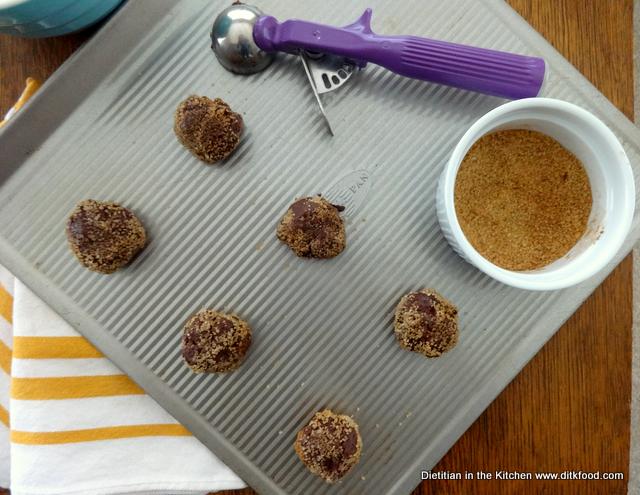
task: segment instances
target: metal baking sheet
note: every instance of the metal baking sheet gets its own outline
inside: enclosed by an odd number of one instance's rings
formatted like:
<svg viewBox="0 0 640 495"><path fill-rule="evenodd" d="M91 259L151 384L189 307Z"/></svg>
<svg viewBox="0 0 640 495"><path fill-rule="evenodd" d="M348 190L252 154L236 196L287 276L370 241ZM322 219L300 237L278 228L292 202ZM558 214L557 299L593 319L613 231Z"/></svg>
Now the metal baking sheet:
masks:
<svg viewBox="0 0 640 495"><path fill-rule="evenodd" d="M503 102L498 99L401 78L372 65L339 90L323 98L337 136L329 137L317 112L298 61L283 56L268 70L253 77L234 76L220 68L210 51L208 33L214 15L227 2L204 0L137 0L128 2L110 22L56 74L0 135L0 260L101 349L252 486L264 494L406 494L420 481L420 471L431 467L625 255L640 234L637 216L625 247L607 269L576 288L550 293L534 293L513 289L489 279L453 253L438 229L434 203L436 181L456 141L476 118ZM607 100L504 3L486 0L325 1L261 0L261 8L281 19L299 17L341 25L354 20L366 6L374 7L373 28L379 33L421 35L544 56L550 64L550 76L544 94L579 104L600 116L621 139L640 178L640 134ZM70 256L64 235L64 221L76 202L85 198L116 200L136 210L149 230L151 243L131 267L108 277L86 271ZM180 358L180 335L184 319L204 305L237 312L252 323L255 339L247 361L239 371L223 376L192 375ZM248 130L238 152L223 166L206 166L192 158L177 142L172 131L172 113L180 100L192 93L222 97L244 115ZM291 447L296 431L322 406L353 415L360 425L365 446L360 464L347 478L331 488L305 471ZM435 287L460 307L461 337L457 348L439 359L427 360L398 348L392 333L392 312L402 293L426 286ZM276 223L294 197L321 192L347 205L348 249L331 261L299 260L275 238Z"/></svg>

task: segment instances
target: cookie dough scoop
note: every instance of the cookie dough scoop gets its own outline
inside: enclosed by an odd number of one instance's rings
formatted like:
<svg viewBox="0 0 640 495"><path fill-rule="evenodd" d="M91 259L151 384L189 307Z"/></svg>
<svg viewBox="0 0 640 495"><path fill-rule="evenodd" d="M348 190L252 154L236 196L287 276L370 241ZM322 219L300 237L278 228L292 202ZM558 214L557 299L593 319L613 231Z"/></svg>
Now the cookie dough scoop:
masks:
<svg viewBox="0 0 640 495"><path fill-rule="evenodd" d="M291 19L280 22L276 18L264 14L256 7L237 1L217 15L211 31L212 49L219 63L229 71L242 74L254 74L263 70L272 62L275 53L282 52L299 56L320 110L332 135L333 131L325 113L320 94L335 90L343 85L358 68L364 68L370 62L405 77L427 81L512 99L534 97L540 94L545 79L546 63L540 58L453 43L410 35L381 35L374 33L371 26L372 10L368 9L354 22L342 28L305 20Z"/></svg>

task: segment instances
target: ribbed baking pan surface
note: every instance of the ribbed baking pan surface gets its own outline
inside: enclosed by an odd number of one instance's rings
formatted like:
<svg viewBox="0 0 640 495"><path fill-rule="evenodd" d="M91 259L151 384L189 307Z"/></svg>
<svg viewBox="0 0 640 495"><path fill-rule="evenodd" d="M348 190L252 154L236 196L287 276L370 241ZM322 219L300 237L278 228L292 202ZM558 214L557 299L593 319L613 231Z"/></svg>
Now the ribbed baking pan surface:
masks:
<svg viewBox="0 0 640 495"><path fill-rule="evenodd" d="M205 0L132 0L62 69L0 135L0 259L75 327L84 334L261 494L407 494L420 480L420 471L431 467L583 301L638 239L638 218L623 251L605 271L577 288L551 293L525 292L496 283L463 261L449 248L437 225L434 201L437 179L458 139L475 119L503 102L499 99L402 78L373 65L323 99L337 136L330 138L318 114L298 59L282 55L269 69L252 77L235 76L222 69L210 51L209 29L216 14L228 2ZM413 34L542 56L549 62L549 78L543 95L575 102L599 115L623 141L638 178L640 133L619 112L504 3L486 0L324 1L261 0L260 8L280 19L303 18L339 25L351 23L368 6L374 7L373 30L385 34ZM86 198L116 201L134 209L147 227L151 243L131 266L108 277L87 271L70 255L64 233L65 219L76 203ZM180 358L180 332L187 317L204 306L235 312L251 322L255 337L247 361L238 371L222 376L193 375ZM247 130L240 148L226 165L202 165L178 144L172 130L172 115L178 103L191 93L222 98L244 116ZM308 473L296 457L292 445L296 431L323 406L355 416L365 444L360 464L340 483L331 487ZM432 286L459 306L461 331L459 345L441 358L428 360L399 348L392 333L393 308L404 292ZM348 249L334 260L298 259L274 237L278 220L296 196L321 193L346 206Z"/></svg>

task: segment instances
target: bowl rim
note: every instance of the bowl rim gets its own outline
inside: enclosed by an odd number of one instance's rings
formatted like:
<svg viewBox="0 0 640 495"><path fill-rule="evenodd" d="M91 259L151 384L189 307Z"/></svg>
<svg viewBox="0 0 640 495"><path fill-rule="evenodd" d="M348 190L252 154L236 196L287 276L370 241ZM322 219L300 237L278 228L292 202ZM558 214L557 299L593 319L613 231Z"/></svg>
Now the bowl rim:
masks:
<svg viewBox="0 0 640 495"><path fill-rule="evenodd" d="M0 12L19 7L22 5L32 8L36 5L41 4L42 0L0 0ZM73 3L73 0L61 0L60 3L56 7L58 10L61 6L65 7L69 5L67 4Z"/></svg>
<svg viewBox="0 0 640 495"><path fill-rule="evenodd" d="M27 3L31 0L0 0L0 9L2 9L14 7L22 3Z"/></svg>
<svg viewBox="0 0 640 495"><path fill-rule="evenodd" d="M512 101L504 104L488 112L473 123L457 143L447 163L443 178L443 190L444 210L452 233L459 248L467 259L480 270L498 281L517 288L542 291L566 288L585 281L609 264L619 251L627 237L631 227L635 209L635 188L633 172L627 155L621 143L612 131L599 119L589 111L572 103L557 99L536 97ZM455 211L454 198L455 179L463 159L471 145L479 139L485 132L474 138L480 129L506 114L529 108L541 108L557 110L567 113L584 121L600 133L619 157L617 165L624 177L623 203L624 207L617 215L622 226L619 235L610 241L612 245L609 255L595 259L586 269L569 273L561 279L549 279L550 272L522 271L507 270L494 264L481 255L469 242L460 225Z"/></svg>

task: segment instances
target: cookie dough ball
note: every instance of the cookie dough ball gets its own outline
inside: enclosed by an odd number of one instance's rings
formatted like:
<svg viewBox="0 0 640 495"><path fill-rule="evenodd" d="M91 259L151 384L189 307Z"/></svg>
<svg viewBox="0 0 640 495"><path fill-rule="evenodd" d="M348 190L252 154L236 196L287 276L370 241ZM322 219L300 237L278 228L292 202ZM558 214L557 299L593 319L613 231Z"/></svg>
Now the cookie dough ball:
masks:
<svg viewBox="0 0 640 495"><path fill-rule="evenodd" d="M331 258L336 256L344 250L346 242L344 223L339 213L344 210L344 207L332 204L320 196L316 196L298 199L291 205L279 224L277 231L277 237L291 248L298 257Z"/></svg>
<svg viewBox="0 0 640 495"><path fill-rule="evenodd" d="M362 442L357 423L349 416L337 414L328 409L316 413L306 426L299 431L294 444L295 451L307 468L314 474L331 483L335 482L344 476L358 463L362 448Z"/></svg>
<svg viewBox="0 0 640 495"><path fill-rule="evenodd" d="M174 118L174 130L180 142L198 158L208 163L214 163L228 158L238 146L243 128L243 119L240 115L232 111L228 104L218 98L212 100L206 97L190 96L178 106Z"/></svg>
<svg viewBox="0 0 640 495"><path fill-rule="evenodd" d="M192 316L187 322L183 330L182 345L182 355L186 362L192 370L198 373L207 372L226 372L238 368L242 362L250 346L252 339L251 329L247 323L235 315L222 313L208 309L204 309Z"/></svg>
<svg viewBox="0 0 640 495"><path fill-rule="evenodd" d="M458 338L457 308L433 289L424 289L418 292L413 292L402 297L396 309L394 322L395 334L401 347L408 350L420 353L428 357L437 357L451 349L456 345Z"/></svg>
<svg viewBox="0 0 640 495"><path fill-rule="evenodd" d="M146 243L146 233L142 224L132 211L115 203L86 200L79 203L72 212L66 224L66 233L70 249L82 264L90 270L107 274L115 271L131 262L136 255L143 249Z"/></svg>

